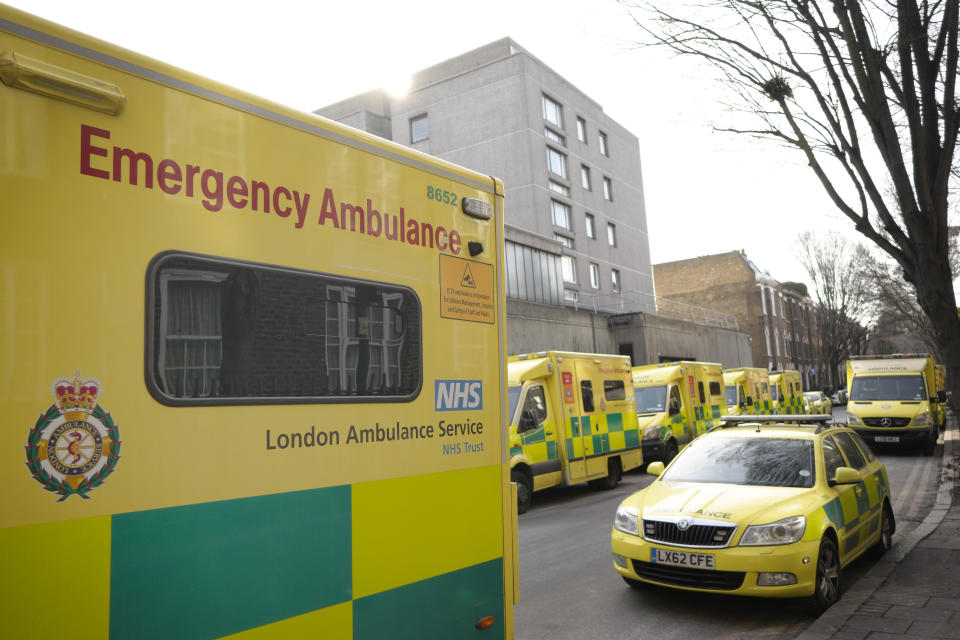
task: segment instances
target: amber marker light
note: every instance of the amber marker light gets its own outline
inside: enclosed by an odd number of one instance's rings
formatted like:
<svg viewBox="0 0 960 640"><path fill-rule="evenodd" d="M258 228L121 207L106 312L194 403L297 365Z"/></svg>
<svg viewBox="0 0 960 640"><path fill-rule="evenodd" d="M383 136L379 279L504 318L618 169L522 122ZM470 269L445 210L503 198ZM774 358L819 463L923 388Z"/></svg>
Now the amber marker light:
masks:
<svg viewBox="0 0 960 640"><path fill-rule="evenodd" d="M489 628L493 626L495 622L495 616L485 616L477 621L475 624L475 628L479 630L484 630Z"/></svg>

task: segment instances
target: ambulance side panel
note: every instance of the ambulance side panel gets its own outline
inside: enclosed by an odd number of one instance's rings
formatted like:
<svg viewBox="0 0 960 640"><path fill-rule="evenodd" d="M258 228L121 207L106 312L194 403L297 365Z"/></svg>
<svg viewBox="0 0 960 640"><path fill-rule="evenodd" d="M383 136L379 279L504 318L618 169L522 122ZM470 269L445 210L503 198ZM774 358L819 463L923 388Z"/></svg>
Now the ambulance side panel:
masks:
<svg viewBox="0 0 960 640"><path fill-rule="evenodd" d="M512 638L516 563L515 499L510 490L503 422L504 364L502 186L495 180L318 118L259 99L0 6L0 122L0 189L4 203L0 226L0 405L6 424L0 435L0 617L5 638L48 638L57 633L118 640L217 638L467 638L483 616L494 616L486 637ZM486 203L491 219L463 214L464 197Z"/></svg>

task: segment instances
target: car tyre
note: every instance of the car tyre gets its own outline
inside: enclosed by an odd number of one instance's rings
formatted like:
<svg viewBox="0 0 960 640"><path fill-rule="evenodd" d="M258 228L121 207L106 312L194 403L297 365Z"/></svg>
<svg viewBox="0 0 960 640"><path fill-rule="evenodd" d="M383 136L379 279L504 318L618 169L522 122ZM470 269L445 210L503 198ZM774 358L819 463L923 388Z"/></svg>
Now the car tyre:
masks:
<svg viewBox="0 0 960 640"><path fill-rule="evenodd" d="M937 443L938 437L938 430L931 429L928 436L927 442L925 442L922 448L922 452L923 456L932 456L934 452Z"/></svg>
<svg viewBox="0 0 960 640"><path fill-rule="evenodd" d="M511 481L517 483L517 508L518 514L523 514L528 510L532 502L532 480L529 474L519 469L513 469L511 472Z"/></svg>
<svg viewBox="0 0 960 640"><path fill-rule="evenodd" d="M878 540L871 549L871 555L874 559L878 559L892 548L892 540L895 529L895 520L891 509L889 503L885 502L881 513L880 532L880 536Z"/></svg>
<svg viewBox="0 0 960 640"><path fill-rule="evenodd" d="M822 539L818 554L813 595L809 599L810 608L817 614L821 613L839 600L842 589L842 572L837 545L832 538L826 537Z"/></svg>
<svg viewBox="0 0 960 640"><path fill-rule="evenodd" d="M622 476L622 469L619 457L612 457L608 459L608 469L607 476L594 481L594 486L599 489L604 490L610 490L616 487Z"/></svg>

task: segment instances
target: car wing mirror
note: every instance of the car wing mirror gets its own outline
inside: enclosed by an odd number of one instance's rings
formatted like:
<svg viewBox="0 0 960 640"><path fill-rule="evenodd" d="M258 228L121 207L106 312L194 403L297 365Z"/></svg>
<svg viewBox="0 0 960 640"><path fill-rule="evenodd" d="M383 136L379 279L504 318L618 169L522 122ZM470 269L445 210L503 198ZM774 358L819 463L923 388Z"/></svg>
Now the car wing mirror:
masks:
<svg viewBox="0 0 960 640"><path fill-rule="evenodd" d="M535 428L537 425L536 413L531 409L527 409L522 412L519 427L520 425L520 431L526 431Z"/></svg>
<svg viewBox="0 0 960 640"><path fill-rule="evenodd" d="M843 485L860 483L861 479L860 475L857 470L850 467L837 467L833 480L832 479L831 485Z"/></svg>
<svg viewBox="0 0 960 640"><path fill-rule="evenodd" d="M648 464L647 469L647 473L655 476L659 476L663 473L664 469L664 463L661 461L655 461Z"/></svg>

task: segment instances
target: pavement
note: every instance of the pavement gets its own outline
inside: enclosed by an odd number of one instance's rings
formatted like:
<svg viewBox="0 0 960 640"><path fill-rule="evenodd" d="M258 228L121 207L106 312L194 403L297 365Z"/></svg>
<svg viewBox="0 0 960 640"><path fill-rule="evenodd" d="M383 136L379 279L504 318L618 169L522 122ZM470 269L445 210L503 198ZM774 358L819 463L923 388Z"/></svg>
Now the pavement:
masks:
<svg viewBox="0 0 960 640"><path fill-rule="evenodd" d="M957 475L960 471L960 431L955 416L950 416L943 438L943 455L940 465L940 482L934 506L923 522L908 534L896 540L893 548L848 590L843 593L841 599L798 636L796 640L828 640L960 639L960 499L953 500L955 485L960 493Z"/></svg>

